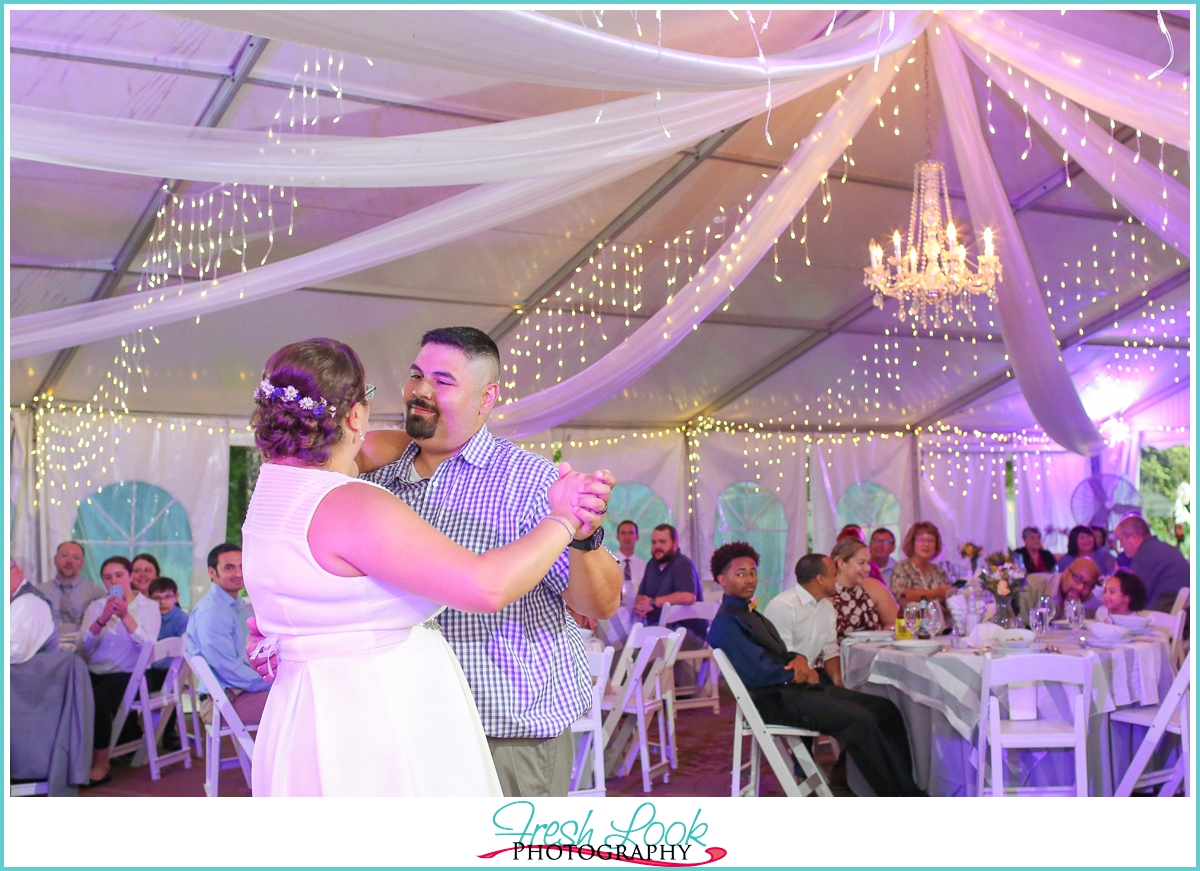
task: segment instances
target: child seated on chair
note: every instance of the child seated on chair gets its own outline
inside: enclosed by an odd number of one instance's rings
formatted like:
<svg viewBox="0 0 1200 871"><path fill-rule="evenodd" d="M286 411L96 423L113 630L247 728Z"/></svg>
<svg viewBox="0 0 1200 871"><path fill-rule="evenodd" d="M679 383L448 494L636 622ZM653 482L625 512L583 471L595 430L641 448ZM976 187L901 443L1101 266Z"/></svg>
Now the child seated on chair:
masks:
<svg viewBox="0 0 1200 871"><path fill-rule="evenodd" d="M157 640L183 636L187 628L188 616L178 604L178 587L172 578L159 576L149 583L147 591L150 598L157 602L161 618L161 626ZM146 673L147 685L151 692L156 692L161 689L165 681L170 665L170 659L162 659L152 663ZM172 710L163 735L164 749L169 751L179 749L179 739L174 724L175 714Z"/></svg>

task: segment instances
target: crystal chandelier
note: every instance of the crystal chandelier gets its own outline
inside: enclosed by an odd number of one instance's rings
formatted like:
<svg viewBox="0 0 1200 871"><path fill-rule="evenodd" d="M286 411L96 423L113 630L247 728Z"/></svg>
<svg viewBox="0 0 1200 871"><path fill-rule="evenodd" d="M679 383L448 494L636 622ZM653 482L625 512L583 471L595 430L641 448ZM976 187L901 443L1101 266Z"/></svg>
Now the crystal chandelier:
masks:
<svg viewBox="0 0 1200 871"><path fill-rule="evenodd" d="M995 253L991 228L984 229L984 252L974 264L968 259L966 247L960 243L951 213L943 163L929 159L931 148L929 105L928 41L926 36L925 87L927 160L916 165L914 173L914 187L906 249L902 249L902 238L898 229L892 235L894 255L884 260L884 249L872 239L869 247L872 266L865 268L864 284L874 291L874 305L882 310L886 296L899 302L898 316L902 323L911 318L919 329L932 329L962 316L974 325L972 296L986 294L990 302L996 302L996 284L1002 280L1002 267Z"/></svg>

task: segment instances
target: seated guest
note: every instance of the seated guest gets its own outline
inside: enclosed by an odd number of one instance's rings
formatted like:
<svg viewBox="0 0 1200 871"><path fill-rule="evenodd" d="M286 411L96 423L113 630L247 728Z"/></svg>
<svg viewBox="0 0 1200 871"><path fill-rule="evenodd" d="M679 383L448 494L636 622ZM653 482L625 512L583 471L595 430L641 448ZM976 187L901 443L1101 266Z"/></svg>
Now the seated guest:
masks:
<svg viewBox="0 0 1200 871"><path fill-rule="evenodd" d="M661 524L653 529L651 536L651 554L653 558L646 566L634 605L634 613L648 625L657 627L663 605L667 603L685 605L704 600L697 568L689 558L680 553L677 532L670 524ZM684 619L670 624L665 628L685 627L686 635L681 646L681 650L697 650L703 648L708 625L704 619ZM674 670L676 684L681 687L695 687L695 665L691 662L676 662Z"/></svg>
<svg viewBox="0 0 1200 871"><path fill-rule="evenodd" d="M10 664L24 663L38 653L59 650L59 640L50 602L30 584L26 581L23 571L14 559L10 559L10 620L9 624Z"/></svg>
<svg viewBox="0 0 1200 871"><path fill-rule="evenodd" d="M1094 591L1099 582L1100 575L1098 566L1091 558L1082 556L1072 561L1065 570L1058 574L1054 585L1057 613L1065 618L1065 603L1067 599L1076 599L1083 602L1085 617L1093 618L1101 604L1100 600L1095 596Z"/></svg>
<svg viewBox="0 0 1200 871"><path fill-rule="evenodd" d="M1103 576L1111 575L1118 567L1115 553L1109 546L1109 533L1103 526L1091 526L1094 544L1092 557L1100 568Z"/></svg>
<svg viewBox="0 0 1200 871"><path fill-rule="evenodd" d="M1022 530L1024 546L1014 551L1014 556L1019 557L1028 573L1053 573L1057 568L1055 557L1050 551L1043 548L1041 534L1037 527L1029 526Z"/></svg>
<svg viewBox="0 0 1200 871"><path fill-rule="evenodd" d="M111 778L109 759L109 748L114 720L137 662L142 645L155 643L162 623L158 605L131 588L131 562L123 557L110 557L101 565L101 578L110 591L109 595L90 604L84 615L82 646L89 663L95 706L95 720L92 767L89 775L90 785L108 782Z"/></svg>
<svg viewBox="0 0 1200 871"><path fill-rule="evenodd" d="M855 538L863 542L864 537L862 528L856 524L847 524L841 529L836 537L835 542L839 542L849 537Z"/></svg>
<svg viewBox="0 0 1200 871"><path fill-rule="evenodd" d="M1147 592L1144 584L1138 576L1122 569L1106 580L1103 590L1102 599L1104 604L1096 611L1097 621L1105 621L1111 615L1131 615L1142 611L1145 607L1147 599Z"/></svg>
<svg viewBox="0 0 1200 871"><path fill-rule="evenodd" d="M868 545L870 550L870 562L868 567L871 577L883 584L889 584L892 572L897 562L891 555L896 548L896 542L893 533L885 527L880 527L873 531Z"/></svg>
<svg viewBox="0 0 1200 871"><path fill-rule="evenodd" d="M787 647L772 622L749 607L757 585L758 552L744 541L721 545L712 555L711 571L724 590L721 608L713 621L708 635L710 643L724 652L748 690L765 722L810 729L833 736L847 751L873 790L880 796L923 796L913 781L907 730L898 709L889 700L836 686L827 670L814 670L806 656ZM819 603L835 589L836 581L831 561L818 555L808 555L800 561L823 562L824 570L815 576L809 567L797 567L797 577L813 578L803 586L808 597ZM835 649L834 625L827 610L808 606L816 616L805 624L811 633L800 641L809 652ZM826 659L826 667L838 658Z"/></svg>
<svg viewBox="0 0 1200 871"><path fill-rule="evenodd" d="M951 593L955 591L943 569L931 562L941 553L942 541L938 527L930 522L922 521L913 525L905 536L901 548L907 558L896 563L891 575L890 586L891 592L901 607L908 602L918 602L922 599L943 601Z"/></svg>
<svg viewBox="0 0 1200 871"><path fill-rule="evenodd" d="M1098 566L1103 577L1112 573L1116 568L1115 559L1105 550L1097 548L1094 543L1096 534L1090 526L1078 525L1072 528L1068 536L1068 545L1067 554L1057 560L1057 568L1061 572L1075 559L1081 556L1090 557Z"/></svg>
<svg viewBox="0 0 1200 871"><path fill-rule="evenodd" d="M1190 565L1179 549L1154 537L1143 517L1136 515L1130 515L1123 518L1116 527L1115 534L1124 552L1131 560L1129 570L1143 580L1147 593L1147 605L1150 609L1169 613L1180 589L1190 585Z"/></svg>
<svg viewBox="0 0 1200 871"><path fill-rule="evenodd" d="M149 589L150 583L161 575L161 570L157 559L149 553L143 553L134 557L132 561L133 568L131 584L134 589L146 596L150 596Z"/></svg>
<svg viewBox="0 0 1200 871"><path fill-rule="evenodd" d="M188 618L187 646L189 654L198 655L205 660L229 697L238 715L246 725L259 724L271 685L251 665L245 648L249 631L246 620L254 615L248 600L238 595L244 587L242 572L241 547L230 543L224 543L213 548L208 555L208 571L212 584L206 595L195 604ZM206 722L211 722L211 700L201 707Z"/></svg>
<svg viewBox="0 0 1200 871"><path fill-rule="evenodd" d="M836 544L830 556L836 569L838 588L831 600L837 616L837 638L840 642L847 632L866 630L881 630L892 626L898 614L897 604L888 588L869 574L870 561L868 547L858 539L846 538Z"/></svg>
<svg viewBox="0 0 1200 871"><path fill-rule="evenodd" d="M640 536L638 525L632 520L626 519L617 526L617 538L620 549L616 555L620 564L623 578L621 605L632 606L645 573L646 562L635 554L635 548Z"/></svg>
<svg viewBox="0 0 1200 871"><path fill-rule="evenodd" d="M823 668L834 685L842 686L840 656L836 634L837 615L832 604L832 596L836 591L836 571L831 560L822 554L811 553L800 558L795 567L796 584L772 598L762 614L776 629L786 649L803 656L812 669L818 671ZM829 594L825 594L825 586L829 586ZM833 577L832 583L826 573Z"/></svg>
<svg viewBox="0 0 1200 871"><path fill-rule="evenodd" d="M162 621L158 640L183 636L187 630L188 616L178 604L178 588L173 579L166 577L157 577L148 584L148 596L158 604ZM152 662L146 674L148 688L153 692L161 690L170 667L170 658ZM176 750L180 747L178 733L175 727L175 713L173 709L163 732L164 749L168 751ZM134 559L134 570L137 571L138 559Z"/></svg>
<svg viewBox="0 0 1200 871"><path fill-rule="evenodd" d="M78 543L71 540L59 544L54 557L56 575L53 580L36 585L36 589L49 600L53 609L60 634L74 634L79 632L84 619L84 614L90 603L107 595L103 586L81 576L84 560L84 548Z"/></svg>

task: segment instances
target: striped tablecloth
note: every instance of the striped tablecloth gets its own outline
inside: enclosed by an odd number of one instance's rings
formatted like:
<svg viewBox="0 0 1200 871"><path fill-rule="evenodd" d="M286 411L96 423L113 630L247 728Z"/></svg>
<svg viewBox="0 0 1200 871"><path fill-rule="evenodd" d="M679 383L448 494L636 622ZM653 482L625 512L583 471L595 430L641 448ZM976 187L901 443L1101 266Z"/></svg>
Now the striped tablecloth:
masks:
<svg viewBox="0 0 1200 871"><path fill-rule="evenodd" d="M867 682L894 686L915 700L940 712L963 738L971 741L981 713L980 697L984 657L971 650L955 650L930 656L926 651L894 648L884 643L855 643L845 640L846 667L843 679L846 688L856 688ZM1090 647L1097 660L1093 676L1092 715L1108 713L1120 706L1157 704L1175 676L1170 660L1170 645L1165 635L1157 633L1152 636L1142 636L1115 647ZM1058 646L1064 655L1082 656L1085 652L1078 635L1059 630L1043 634L1042 642ZM1059 686L1039 690L1039 706L1048 699L1058 711L1070 712L1069 690ZM997 656L1010 655L1001 650L992 652Z"/></svg>

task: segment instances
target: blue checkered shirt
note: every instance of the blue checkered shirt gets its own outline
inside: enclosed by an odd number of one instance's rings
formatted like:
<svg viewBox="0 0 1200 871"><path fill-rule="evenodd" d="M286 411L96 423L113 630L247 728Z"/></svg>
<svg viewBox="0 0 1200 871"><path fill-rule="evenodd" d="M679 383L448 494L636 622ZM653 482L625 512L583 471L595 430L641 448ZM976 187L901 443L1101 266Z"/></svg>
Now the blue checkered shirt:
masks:
<svg viewBox="0 0 1200 871"><path fill-rule="evenodd" d="M568 616L562 594L568 583L569 559L565 551L542 581L527 594L495 614L476 614L447 609L437 618L448 641L458 657L475 698L486 735L498 738L555 738L590 707L591 690L584 650L576 622ZM362 477L383 486L406 502L415 512L455 542L478 553L510 543L529 531L551 511L546 492L559 475L552 462L491 435L485 424L453 458L442 463L430 479L414 480L413 467L419 448L414 441L394 463Z"/></svg>

